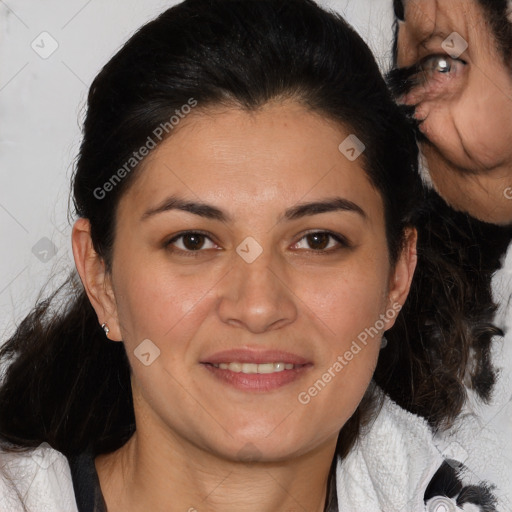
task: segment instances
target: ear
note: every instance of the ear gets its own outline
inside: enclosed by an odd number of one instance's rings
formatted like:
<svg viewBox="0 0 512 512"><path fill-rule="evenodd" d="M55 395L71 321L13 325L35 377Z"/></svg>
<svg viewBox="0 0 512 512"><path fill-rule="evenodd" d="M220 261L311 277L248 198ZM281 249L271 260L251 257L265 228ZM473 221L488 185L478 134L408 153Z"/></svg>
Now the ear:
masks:
<svg viewBox="0 0 512 512"><path fill-rule="evenodd" d="M113 340L122 340L119 325L116 302L111 280L111 275L106 270L105 263L95 250L92 243L89 220L84 218L79 218L74 224L72 232L72 248L76 267L80 276L83 285L90 301L97 314L99 325L106 323L110 331L107 337Z"/></svg>
<svg viewBox="0 0 512 512"><path fill-rule="evenodd" d="M390 280L388 298L388 306L397 313L403 306L409 293L413 277L417 262L417 231L413 228L406 228L404 245L394 268L391 273ZM398 315L394 314L392 318L387 321L386 330L392 327Z"/></svg>

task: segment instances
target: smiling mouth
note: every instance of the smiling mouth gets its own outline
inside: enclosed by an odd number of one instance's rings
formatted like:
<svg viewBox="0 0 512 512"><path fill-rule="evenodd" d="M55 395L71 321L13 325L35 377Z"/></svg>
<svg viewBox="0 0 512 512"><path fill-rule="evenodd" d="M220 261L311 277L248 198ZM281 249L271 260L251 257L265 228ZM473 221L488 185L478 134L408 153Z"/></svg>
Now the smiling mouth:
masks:
<svg viewBox="0 0 512 512"><path fill-rule="evenodd" d="M243 361L243 355L240 361L221 362L222 359L215 361L203 362L202 366L209 371L212 376L220 382L236 389L246 392L267 392L278 389L301 379L309 372L313 364L305 360L294 363L291 362L266 360L262 358L258 361ZM245 359L250 358L245 353ZM294 359L304 359L297 356ZM254 358L258 357L253 355Z"/></svg>
<svg viewBox="0 0 512 512"><path fill-rule="evenodd" d="M219 364L209 363L216 368L223 370L229 370L236 373L253 374L268 374L281 372L285 370L293 370L304 366L306 365L280 362L257 363L251 363L232 362L228 363L217 363Z"/></svg>

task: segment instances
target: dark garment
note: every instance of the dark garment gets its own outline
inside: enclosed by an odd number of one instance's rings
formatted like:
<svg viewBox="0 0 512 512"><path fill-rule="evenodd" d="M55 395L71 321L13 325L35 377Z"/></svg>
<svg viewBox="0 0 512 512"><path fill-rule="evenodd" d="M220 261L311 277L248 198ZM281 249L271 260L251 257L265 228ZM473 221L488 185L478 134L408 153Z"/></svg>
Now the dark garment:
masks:
<svg viewBox="0 0 512 512"><path fill-rule="evenodd" d="M91 451L87 451L77 456L67 458L70 468L77 507L79 512L107 512L107 508L102 494L99 481L94 462L94 457Z"/></svg>
<svg viewBox="0 0 512 512"><path fill-rule="evenodd" d="M336 478L337 456L331 468L329 479L326 502L324 512L339 512L338 505L337 495L336 490Z"/></svg>

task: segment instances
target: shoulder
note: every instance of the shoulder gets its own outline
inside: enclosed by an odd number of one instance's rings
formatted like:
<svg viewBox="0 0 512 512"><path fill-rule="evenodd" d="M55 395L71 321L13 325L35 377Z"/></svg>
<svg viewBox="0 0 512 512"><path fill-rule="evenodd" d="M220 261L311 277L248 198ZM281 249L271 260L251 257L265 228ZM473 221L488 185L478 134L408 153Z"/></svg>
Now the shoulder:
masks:
<svg viewBox="0 0 512 512"><path fill-rule="evenodd" d="M2 499L2 512L77 512L70 469L66 457L61 453L53 449L48 444L44 443L37 447L16 452L0 449L0 495Z"/></svg>
<svg viewBox="0 0 512 512"><path fill-rule="evenodd" d="M465 468L456 461L445 457L436 445L433 433L425 420L403 409L384 396L383 406L376 418L361 434L360 439L351 452L342 460L338 460L336 475L336 486L339 508L339 512L358 510L369 512L379 512L383 510L412 510L416 512L435 511L455 512L460 510L476 512L492 512L496 510L491 486L484 483L467 482Z"/></svg>

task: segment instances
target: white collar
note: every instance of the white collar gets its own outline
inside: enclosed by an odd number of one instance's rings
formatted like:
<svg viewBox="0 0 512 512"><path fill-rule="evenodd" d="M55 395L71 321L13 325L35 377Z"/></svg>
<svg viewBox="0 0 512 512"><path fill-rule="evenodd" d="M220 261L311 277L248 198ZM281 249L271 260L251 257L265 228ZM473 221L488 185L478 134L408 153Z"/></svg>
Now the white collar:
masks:
<svg viewBox="0 0 512 512"><path fill-rule="evenodd" d="M336 482L339 512L422 512L426 510L423 499L425 491L431 479L445 460L434 444L432 432L427 422L422 418L404 410L385 395L382 408L375 420L366 428L348 455L342 460L338 460L336 472Z"/></svg>

